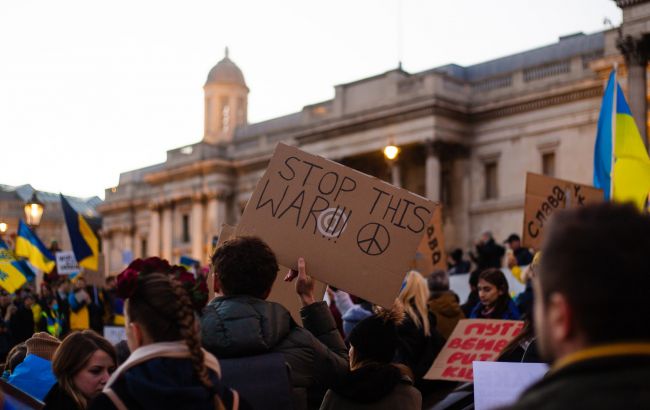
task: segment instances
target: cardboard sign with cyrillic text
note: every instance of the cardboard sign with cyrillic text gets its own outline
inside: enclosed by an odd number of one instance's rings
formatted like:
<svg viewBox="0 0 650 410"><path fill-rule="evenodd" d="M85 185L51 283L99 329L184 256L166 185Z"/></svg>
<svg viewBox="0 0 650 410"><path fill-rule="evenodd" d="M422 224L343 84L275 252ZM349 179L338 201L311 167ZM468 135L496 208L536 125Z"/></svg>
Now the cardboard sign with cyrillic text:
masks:
<svg viewBox="0 0 650 410"><path fill-rule="evenodd" d="M310 274L319 280L386 307L392 306L428 223L438 205L424 198L342 165L283 144L278 144L267 169L246 207L237 229L237 235L255 235L267 242L277 255L279 263L295 269L299 255L304 257Z"/></svg>
<svg viewBox="0 0 650 410"><path fill-rule="evenodd" d="M423 379L436 380L461 381L465 382L473 380L473 361L494 361L510 341L522 331L524 321L484 319L464 319L460 320L430 369Z"/></svg>
<svg viewBox="0 0 650 410"><path fill-rule="evenodd" d="M447 258L445 250L445 246L442 223L442 205L435 208L434 213L425 230L425 233L420 242L412 267L426 277L436 270L447 270Z"/></svg>
<svg viewBox="0 0 650 410"><path fill-rule="evenodd" d="M602 190L590 186L532 173L527 173L526 182L526 192L525 196L523 238L522 245L528 248L541 249L543 233L551 215L558 209L570 208L604 201L604 194Z"/></svg>

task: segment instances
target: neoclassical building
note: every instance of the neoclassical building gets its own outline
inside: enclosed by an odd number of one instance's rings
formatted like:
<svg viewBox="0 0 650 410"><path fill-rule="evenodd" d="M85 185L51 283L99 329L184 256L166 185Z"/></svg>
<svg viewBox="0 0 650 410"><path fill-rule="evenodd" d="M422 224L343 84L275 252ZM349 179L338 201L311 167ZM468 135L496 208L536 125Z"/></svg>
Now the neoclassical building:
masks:
<svg viewBox="0 0 650 410"><path fill-rule="evenodd" d="M135 257L157 255L175 261L183 254L205 261L222 223L236 224L277 143L281 141L384 179L443 204L446 246L468 248L483 230L491 230L499 240L511 233L522 232L525 173L530 171L591 184L593 149L604 81L615 62L619 67L619 76L639 124L646 124L646 73L650 27L650 2L646 0L617 0L624 13L623 27L592 34L579 33L559 38L554 44L470 66L448 65L416 73L405 72L401 67L375 76L336 86L333 99L308 105L298 112L259 123L247 123L247 87L242 71L227 55L209 72L205 85L205 129L202 142L168 151L166 162L121 174L118 186L106 190L106 200L99 208L103 216L102 238L108 273L122 269L122 252L131 251ZM388 164L381 151L388 144L398 145L401 151L395 163Z"/></svg>

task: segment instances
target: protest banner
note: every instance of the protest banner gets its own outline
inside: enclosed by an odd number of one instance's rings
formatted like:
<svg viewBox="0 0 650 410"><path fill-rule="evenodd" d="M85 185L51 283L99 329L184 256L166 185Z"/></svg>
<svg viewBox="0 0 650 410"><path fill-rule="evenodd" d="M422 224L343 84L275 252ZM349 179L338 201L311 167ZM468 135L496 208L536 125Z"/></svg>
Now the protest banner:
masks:
<svg viewBox="0 0 650 410"><path fill-rule="evenodd" d="M504 407L515 404L521 393L534 383L540 380L549 371L549 366L544 363L519 363L497 362L485 362L475 361L473 365L474 387L474 410L491 410Z"/></svg>
<svg viewBox="0 0 650 410"><path fill-rule="evenodd" d="M342 165L284 144L278 144L267 169L246 207L237 229L237 235L255 235L267 242L277 255L279 263L296 269L298 256L304 257L310 274L319 280L386 307L392 305L422 237L435 209L439 205L424 198Z"/></svg>
<svg viewBox="0 0 650 410"><path fill-rule="evenodd" d="M279 265L279 271L270 293L266 300L271 302L275 302L284 306L290 313L297 323L302 323L301 320L300 310L302 306L298 296L295 291L295 281L289 283L284 281L284 277L288 273L289 269ZM215 250L228 240L235 238L235 227L223 223ZM314 296L317 301L323 301L326 285L320 281L314 280ZM212 271L208 276L209 300L214 299L214 279Z"/></svg>
<svg viewBox="0 0 650 410"><path fill-rule="evenodd" d="M103 331L103 335L111 344L115 345L121 341L126 340L126 334L124 326L104 326Z"/></svg>
<svg viewBox="0 0 650 410"><path fill-rule="evenodd" d="M73 273L77 273L81 270L78 264L73 251L60 251L55 253L56 259L56 265L58 274L63 275L68 275Z"/></svg>
<svg viewBox="0 0 650 410"><path fill-rule="evenodd" d="M447 258L443 233L442 218L442 206L438 206L434 210L432 217L425 229L425 233L420 241L412 267L426 277L435 270L447 270Z"/></svg>
<svg viewBox="0 0 650 410"><path fill-rule="evenodd" d="M604 201L604 194L602 190L586 185L532 173L527 173L524 212L524 232L522 244L524 247L533 248L537 250L541 248L543 233L550 217L557 209L571 208Z"/></svg>
<svg viewBox="0 0 650 410"><path fill-rule="evenodd" d="M472 362L477 361L494 361L506 345L516 336L520 333L523 327L523 321L484 319L465 319L460 320L431 367L423 379L434 380L463 381L473 381L473 371Z"/></svg>

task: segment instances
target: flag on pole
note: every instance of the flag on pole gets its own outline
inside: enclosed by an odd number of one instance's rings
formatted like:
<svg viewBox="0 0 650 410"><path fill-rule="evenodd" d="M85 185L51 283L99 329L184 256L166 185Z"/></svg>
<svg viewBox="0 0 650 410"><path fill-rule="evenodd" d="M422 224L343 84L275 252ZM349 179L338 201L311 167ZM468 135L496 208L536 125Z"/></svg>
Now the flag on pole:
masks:
<svg viewBox="0 0 650 410"><path fill-rule="evenodd" d="M605 198L619 202L632 202L641 210L645 209L650 191L650 159L629 107L620 86L616 80L616 70L612 70L603 98L598 125L594 155L594 171L593 180L594 186L604 190Z"/></svg>
<svg viewBox="0 0 650 410"><path fill-rule="evenodd" d="M49 274L55 267L55 258L36 235L31 230L22 220L20 220L15 245L15 251L16 255L27 258L33 266Z"/></svg>
<svg viewBox="0 0 650 410"><path fill-rule="evenodd" d="M4 241L0 239L0 287L4 288L8 293L13 293L24 284L27 280L26 276L22 270L20 265Z"/></svg>
<svg viewBox="0 0 650 410"><path fill-rule="evenodd" d="M80 266L96 271L98 270L99 240L84 217L76 212L62 194L60 194L61 202L70 239L75 256Z"/></svg>

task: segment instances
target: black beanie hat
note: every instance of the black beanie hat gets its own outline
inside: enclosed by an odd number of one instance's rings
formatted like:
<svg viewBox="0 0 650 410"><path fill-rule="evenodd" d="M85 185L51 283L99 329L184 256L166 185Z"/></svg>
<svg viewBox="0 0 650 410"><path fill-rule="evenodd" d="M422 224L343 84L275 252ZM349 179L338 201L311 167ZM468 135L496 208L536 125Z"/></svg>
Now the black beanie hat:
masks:
<svg viewBox="0 0 650 410"><path fill-rule="evenodd" d="M389 363L393 360L398 344L398 335L395 322L385 317L372 316L363 320L356 325L351 332L348 338L349 343L354 347L356 357L358 361L370 360L382 363Z"/></svg>

